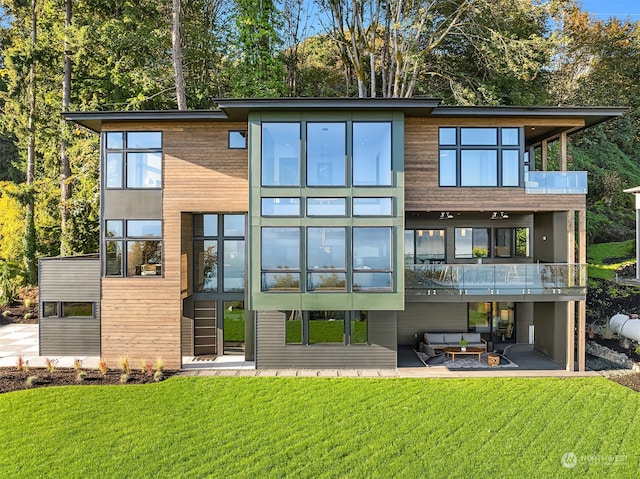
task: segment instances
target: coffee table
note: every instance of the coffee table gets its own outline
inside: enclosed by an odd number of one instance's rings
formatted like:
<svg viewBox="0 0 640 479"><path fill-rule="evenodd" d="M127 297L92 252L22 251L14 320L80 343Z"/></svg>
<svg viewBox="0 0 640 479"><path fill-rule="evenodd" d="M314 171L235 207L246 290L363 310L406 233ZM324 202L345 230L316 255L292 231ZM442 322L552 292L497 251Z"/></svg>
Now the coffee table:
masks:
<svg viewBox="0 0 640 479"><path fill-rule="evenodd" d="M478 362L482 361L481 360L481 355L486 352L484 348L476 347L467 347L465 351L462 351L460 347L450 347L442 349L447 356L451 357L452 364L453 362L454 364L456 355L477 355Z"/></svg>

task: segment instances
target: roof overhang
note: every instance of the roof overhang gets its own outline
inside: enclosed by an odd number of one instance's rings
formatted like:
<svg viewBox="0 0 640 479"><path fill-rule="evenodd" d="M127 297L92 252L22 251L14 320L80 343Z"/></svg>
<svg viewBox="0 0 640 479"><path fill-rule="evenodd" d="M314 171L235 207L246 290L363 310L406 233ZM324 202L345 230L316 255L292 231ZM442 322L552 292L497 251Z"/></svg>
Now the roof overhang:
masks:
<svg viewBox="0 0 640 479"><path fill-rule="evenodd" d="M247 120L249 112L274 111L359 111L392 110L401 111L407 116L429 116L440 103L442 99L432 98L418 98L287 98L228 99L215 99L214 101L221 110L225 112L230 120Z"/></svg>
<svg viewBox="0 0 640 479"><path fill-rule="evenodd" d="M154 121L158 122L173 121L214 121L227 120L227 116L222 111L216 110L149 110L145 111L105 111L83 112L66 112L62 113L65 119L69 120L96 132L101 132L103 123L108 122L131 122Z"/></svg>

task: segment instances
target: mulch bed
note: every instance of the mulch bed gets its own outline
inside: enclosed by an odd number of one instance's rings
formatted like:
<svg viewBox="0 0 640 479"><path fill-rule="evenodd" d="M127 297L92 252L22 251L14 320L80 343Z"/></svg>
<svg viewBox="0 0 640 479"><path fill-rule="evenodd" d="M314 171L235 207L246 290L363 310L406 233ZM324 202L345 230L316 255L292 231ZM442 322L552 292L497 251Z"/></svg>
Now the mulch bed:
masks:
<svg viewBox="0 0 640 479"><path fill-rule="evenodd" d="M0 368L0 393L44 387L71 385L121 385L121 370L108 371L105 376L96 370L83 370L86 374L83 380L79 381L77 371L70 368L63 368L57 369L53 372L49 372L46 368L31 368L27 371L18 370L14 367ZM144 384L157 382L154 377L139 371L132 371L126 384ZM163 379L173 376L177 371L163 371ZM37 378L29 381L30 376Z"/></svg>
<svg viewBox="0 0 640 479"><path fill-rule="evenodd" d="M611 377L609 379L633 390L640 393L640 373L632 373L613 377Z"/></svg>

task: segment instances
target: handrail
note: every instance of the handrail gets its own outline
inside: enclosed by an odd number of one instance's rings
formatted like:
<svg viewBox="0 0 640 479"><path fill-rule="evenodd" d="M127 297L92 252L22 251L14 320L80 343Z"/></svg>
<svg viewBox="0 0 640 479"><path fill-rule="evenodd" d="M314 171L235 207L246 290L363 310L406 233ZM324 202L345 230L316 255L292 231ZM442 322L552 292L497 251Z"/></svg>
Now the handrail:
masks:
<svg viewBox="0 0 640 479"><path fill-rule="evenodd" d="M587 194L587 172L583 171L530 171L525 173L525 193L530 194Z"/></svg>

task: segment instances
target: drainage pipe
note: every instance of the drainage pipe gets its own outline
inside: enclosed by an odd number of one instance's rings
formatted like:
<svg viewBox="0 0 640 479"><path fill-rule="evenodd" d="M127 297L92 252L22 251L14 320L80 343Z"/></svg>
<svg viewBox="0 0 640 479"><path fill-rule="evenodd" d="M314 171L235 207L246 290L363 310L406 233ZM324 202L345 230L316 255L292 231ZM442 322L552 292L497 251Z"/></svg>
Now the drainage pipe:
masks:
<svg viewBox="0 0 640 479"><path fill-rule="evenodd" d="M629 315L617 314L611 318L609 323L614 332L620 335L636 341L640 342L640 319L630 319Z"/></svg>

